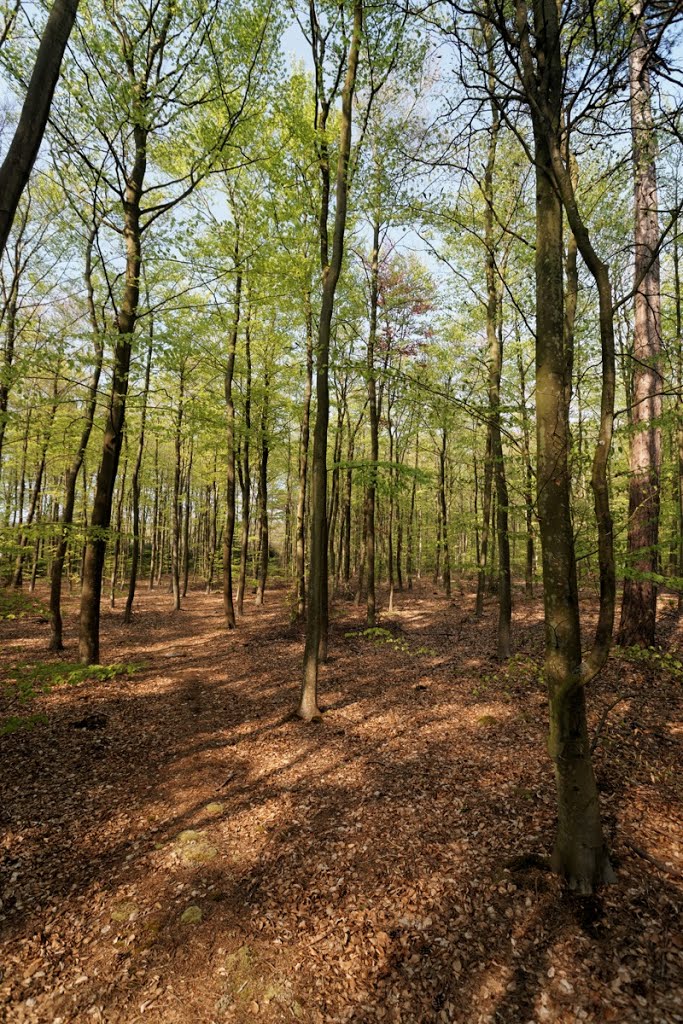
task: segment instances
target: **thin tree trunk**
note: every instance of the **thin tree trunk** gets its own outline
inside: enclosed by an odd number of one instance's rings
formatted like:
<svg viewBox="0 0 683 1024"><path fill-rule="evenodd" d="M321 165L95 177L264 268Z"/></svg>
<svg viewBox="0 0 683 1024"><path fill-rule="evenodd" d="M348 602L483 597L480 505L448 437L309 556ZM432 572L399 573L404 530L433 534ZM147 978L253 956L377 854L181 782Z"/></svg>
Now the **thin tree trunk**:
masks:
<svg viewBox="0 0 683 1024"><path fill-rule="evenodd" d="M379 294L379 265L380 221L378 213L373 222L373 238L371 258L370 293L370 316L366 364L370 434L370 460L365 505L365 559L366 581L367 625L372 628L376 625L376 594L375 577L376 539L375 534L376 500L379 453L379 415L376 380L375 359Z"/></svg>
<svg viewBox="0 0 683 1024"><path fill-rule="evenodd" d="M97 229L94 225L88 236L86 247L84 275L90 322L93 333L94 359L84 412L83 425L77 451L66 474L64 503L59 538L51 569L50 592L50 622L51 630L50 649L56 651L63 650L63 623L61 611L61 597L64 562L72 526L77 482L92 430L97 406L97 397L104 353L104 340L99 328L95 307L92 277L92 253Z"/></svg>
<svg viewBox="0 0 683 1024"><path fill-rule="evenodd" d="M181 472L182 430L184 411L185 363L180 367L178 410L177 408L174 436L174 450L175 454L174 477L172 509L172 536L171 581L174 611L179 611L181 607L180 566L181 521L182 517L181 492Z"/></svg>
<svg viewBox="0 0 683 1024"><path fill-rule="evenodd" d="M244 605L249 547L249 536L251 485L250 459L251 411L251 393L252 377L250 328L251 310L248 302L245 332L245 347L246 371L244 413L244 453L240 476L241 504L241 525L240 564L237 599L237 611L240 616L244 616Z"/></svg>
<svg viewBox="0 0 683 1024"><path fill-rule="evenodd" d="M349 48L346 75L342 93L340 132L337 166L336 201L332 256L327 264L327 207L322 203L321 232L321 260L323 276L322 301L318 332L316 388L317 406L313 455L311 557L305 651L301 689L297 715L307 722L320 717L317 694L319 654L326 641L324 636L327 607L326 553L327 549L326 513L327 509L327 440L329 409L329 358L331 326L336 289L342 266L348 195L348 176L351 141L352 107L361 39L362 17L362 0L355 0L352 31Z"/></svg>
<svg viewBox="0 0 683 1024"><path fill-rule="evenodd" d="M223 541L223 601L225 624L228 629L234 629L236 624L233 597L232 570L232 561L235 520L235 409L232 391L238 334L241 309L242 273L240 267L239 235L240 229L233 205L236 236L233 256L236 275L232 322L225 378L225 395L227 414L227 496L226 519Z"/></svg>
<svg viewBox="0 0 683 1024"><path fill-rule="evenodd" d="M261 440L261 447L259 473L259 546L260 550L259 567L255 604L261 606L264 602L269 560L268 484L269 437L268 433L269 401L269 385L270 381L269 372L264 373L264 391L260 426Z"/></svg>
<svg viewBox="0 0 683 1024"><path fill-rule="evenodd" d="M295 569L297 584L297 618L302 621L305 615L306 595L305 566L305 521L310 433L310 412L313 376L313 317L310 290L305 298L306 342L306 366L299 452L298 492L296 516L296 565Z"/></svg>
<svg viewBox="0 0 683 1024"><path fill-rule="evenodd" d="M141 550L140 523L140 476L144 451L146 418L150 379L153 348L153 323L150 319L150 330L146 364L138 446L131 484L133 509L133 539L131 565L128 592L123 617L124 623L130 623L137 582L138 567Z"/></svg>
<svg viewBox="0 0 683 1024"><path fill-rule="evenodd" d="M193 439L191 439L190 445L190 449L186 473L185 490L185 507L183 531L183 571L182 596L184 599L187 595L189 580L190 548L190 533L189 528L191 512L191 484L193 460Z"/></svg>

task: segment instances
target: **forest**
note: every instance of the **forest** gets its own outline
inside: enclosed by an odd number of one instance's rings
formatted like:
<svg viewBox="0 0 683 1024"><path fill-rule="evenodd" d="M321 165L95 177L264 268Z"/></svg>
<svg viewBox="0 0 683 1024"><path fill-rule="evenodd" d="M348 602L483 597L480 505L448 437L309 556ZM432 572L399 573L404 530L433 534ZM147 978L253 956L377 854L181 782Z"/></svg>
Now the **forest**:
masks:
<svg viewBox="0 0 683 1024"><path fill-rule="evenodd" d="M3 0L0 4L0 1020L18 1024L280 1022L386 1024L672 1024L683 1021L683 617L683 10L679 0Z"/></svg>

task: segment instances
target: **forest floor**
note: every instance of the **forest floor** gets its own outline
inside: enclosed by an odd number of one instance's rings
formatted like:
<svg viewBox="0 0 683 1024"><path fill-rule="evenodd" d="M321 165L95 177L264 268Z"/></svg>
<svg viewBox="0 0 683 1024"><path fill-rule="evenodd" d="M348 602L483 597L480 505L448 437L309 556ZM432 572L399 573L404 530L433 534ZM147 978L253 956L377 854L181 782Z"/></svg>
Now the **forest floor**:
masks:
<svg viewBox="0 0 683 1024"><path fill-rule="evenodd" d="M395 612L381 615L382 634L363 635L362 612L347 601L333 605L329 662L321 672L322 723L306 725L292 718L301 670L302 628L290 623L285 589L270 591L263 609L250 607L234 633L222 629L221 598L194 591L175 615L167 592L140 590L134 622L124 627L118 609L103 611L102 662L127 666L109 678L85 679L47 654L48 624L34 614L1 623L0 763L0 1019L8 1022L203 1024L255 1021L505 1024L596 1022L671 1024L683 1021L683 822L681 813L683 630L672 604L661 601L661 658L616 655L588 694L592 730L612 704L594 752L603 816L619 882L591 899L571 896L536 856L548 856L554 829L554 785L546 749L547 703L539 673L543 641L542 604L517 595L514 617L515 656L504 668L495 663L495 602L489 601L483 621L472 618L473 593L458 590L450 602L426 586L397 595ZM70 598L66 614L67 662L76 661L75 601Z"/></svg>

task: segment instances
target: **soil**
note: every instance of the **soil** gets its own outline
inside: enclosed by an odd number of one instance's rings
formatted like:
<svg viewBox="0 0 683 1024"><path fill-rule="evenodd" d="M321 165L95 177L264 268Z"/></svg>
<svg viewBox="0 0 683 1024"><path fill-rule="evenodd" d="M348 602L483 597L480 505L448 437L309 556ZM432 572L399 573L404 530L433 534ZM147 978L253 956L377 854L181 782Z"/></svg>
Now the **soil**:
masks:
<svg viewBox="0 0 683 1024"><path fill-rule="evenodd" d="M140 590L132 625L122 625L120 609L102 611L102 662L132 667L110 678L63 684L22 703L14 685L0 688L0 727L14 715L41 715L32 726L0 736L0 1019L7 1022L201 1024L255 1021L523 1024L547 1022L683 1023L683 863L680 789L683 735L680 669L676 667L683 631L673 606L662 600L660 634L666 657L635 659L618 651L589 692L591 730L599 728L594 759L617 884L589 898L572 895L546 868L554 830L554 781L545 748L547 704L540 675L543 641L542 604L516 593L514 620L515 657L504 667L495 662L495 601L489 600L482 621L473 619L474 593L458 590L450 601L425 584L397 595L395 611L381 614L380 631L365 636L361 609L342 599L333 606L329 663L321 671L322 722L306 725L294 718L302 655L303 627L290 623L287 591L271 589L262 608L250 606L234 632L223 628L220 596L191 591L180 613L172 613L167 590ZM50 662L47 621L33 614L0 624L5 685L36 662ZM75 602L67 602L65 662L76 662ZM584 611L588 634L593 608L589 595Z"/></svg>

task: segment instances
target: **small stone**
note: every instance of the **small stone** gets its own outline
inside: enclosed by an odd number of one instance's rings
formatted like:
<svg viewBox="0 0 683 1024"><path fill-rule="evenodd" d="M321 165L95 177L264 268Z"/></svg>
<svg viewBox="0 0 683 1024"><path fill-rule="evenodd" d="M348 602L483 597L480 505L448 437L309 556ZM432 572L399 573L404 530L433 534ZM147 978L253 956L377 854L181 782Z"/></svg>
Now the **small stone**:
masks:
<svg viewBox="0 0 683 1024"><path fill-rule="evenodd" d="M180 918L181 924L197 924L201 922L203 917L203 913L200 907L196 905L193 905L186 908Z"/></svg>
<svg viewBox="0 0 683 1024"><path fill-rule="evenodd" d="M259 1005L257 1001L252 1001L249 1006L249 1009L252 1014L257 1015L259 1012Z"/></svg>

